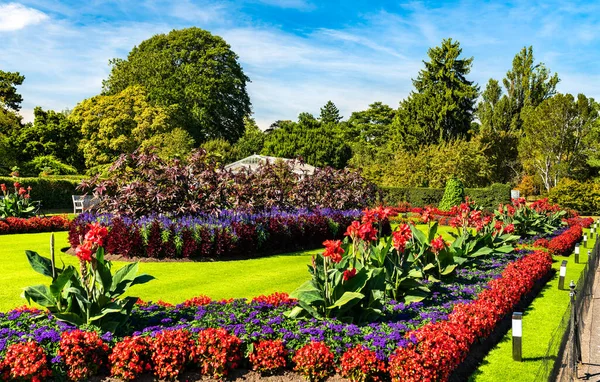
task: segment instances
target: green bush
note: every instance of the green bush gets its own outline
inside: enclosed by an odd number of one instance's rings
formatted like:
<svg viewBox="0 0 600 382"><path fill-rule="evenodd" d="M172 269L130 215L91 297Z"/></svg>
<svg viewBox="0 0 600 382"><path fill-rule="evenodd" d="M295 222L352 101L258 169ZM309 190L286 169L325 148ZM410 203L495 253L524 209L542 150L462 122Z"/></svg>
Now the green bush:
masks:
<svg viewBox="0 0 600 382"><path fill-rule="evenodd" d="M407 202L416 207L423 207L428 205L439 206L444 194L445 189L429 188L395 187L385 187L381 189L383 196L382 204L394 206L402 202ZM501 203L505 204L510 202L510 185L502 184L494 184L487 188L465 188L465 195L484 208L489 209L494 209Z"/></svg>
<svg viewBox="0 0 600 382"><path fill-rule="evenodd" d="M587 182L583 183L571 179L565 178L560 180L557 186L551 189L548 196L550 202L559 204L564 208L570 208L584 214L597 214L600 210L600 185L595 183Z"/></svg>
<svg viewBox="0 0 600 382"><path fill-rule="evenodd" d="M23 166L23 175L30 175L35 176L41 174L42 172L54 175L76 175L78 172L76 168L67 164L63 163L51 155L47 155L43 156L39 156L28 162Z"/></svg>
<svg viewBox="0 0 600 382"><path fill-rule="evenodd" d="M488 209L493 209L497 208L499 204L505 204L511 202L511 188L510 184L493 183L489 188L465 188L465 195L469 197L469 199L474 201L478 205Z"/></svg>
<svg viewBox="0 0 600 382"><path fill-rule="evenodd" d="M460 204L464 201L465 195L464 184L457 178L453 177L447 180L443 197L438 207L442 210L449 211L452 207Z"/></svg>
<svg viewBox="0 0 600 382"><path fill-rule="evenodd" d="M53 209L62 209L73 208L71 195L80 194L80 191L76 191L76 187L80 182L79 180L52 178L24 178L0 177L0 184L12 185L14 182L18 182L25 187L32 186L31 197L32 200L41 200L41 206L42 210Z"/></svg>

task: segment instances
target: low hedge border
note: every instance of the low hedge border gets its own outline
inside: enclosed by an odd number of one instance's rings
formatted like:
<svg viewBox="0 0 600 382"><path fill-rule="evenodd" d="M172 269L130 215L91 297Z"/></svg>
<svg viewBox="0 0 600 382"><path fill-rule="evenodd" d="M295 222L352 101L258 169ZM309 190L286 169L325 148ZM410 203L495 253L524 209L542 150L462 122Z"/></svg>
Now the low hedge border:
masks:
<svg viewBox="0 0 600 382"><path fill-rule="evenodd" d="M395 206L403 202L407 202L416 207L433 206L437 206L443 198L444 193L444 189L409 187L384 187L381 189L383 196L383 204ZM510 203L511 199L511 185L496 183L487 188L465 188L465 196L467 196L478 205L488 209L494 209L500 204Z"/></svg>
<svg viewBox="0 0 600 382"><path fill-rule="evenodd" d="M32 200L40 200L42 210L53 209L68 209L73 208L72 195L80 194L80 191L76 191L76 187L79 185L80 181L71 179L57 178L26 178L0 177L0 184L6 184L8 187L18 181L26 189L29 185L32 189L30 193Z"/></svg>

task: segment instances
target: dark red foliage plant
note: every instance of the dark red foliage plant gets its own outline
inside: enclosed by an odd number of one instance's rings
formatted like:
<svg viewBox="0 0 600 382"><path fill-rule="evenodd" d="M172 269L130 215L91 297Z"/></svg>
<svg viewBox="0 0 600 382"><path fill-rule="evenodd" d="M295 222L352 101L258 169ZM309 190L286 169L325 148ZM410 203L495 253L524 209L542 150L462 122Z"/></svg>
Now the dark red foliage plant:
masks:
<svg viewBox="0 0 600 382"><path fill-rule="evenodd" d="M339 209L362 208L373 203L377 196L376 186L365 180L359 173L348 170L336 170L331 168L317 169L313 175L301 176L292 171L296 162L262 162L254 172L243 167L235 172L218 166L204 150L196 150L183 160L166 161L151 152L138 151L121 157L114 162L103 178L97 177L82 182L79 188L98 197L99 202L94 208L96 212L107 213L137 217L158 214L173 216L193 215L201 212L212 213L223 210L259 212L275 208L285 210L326 208Z"/></svg>

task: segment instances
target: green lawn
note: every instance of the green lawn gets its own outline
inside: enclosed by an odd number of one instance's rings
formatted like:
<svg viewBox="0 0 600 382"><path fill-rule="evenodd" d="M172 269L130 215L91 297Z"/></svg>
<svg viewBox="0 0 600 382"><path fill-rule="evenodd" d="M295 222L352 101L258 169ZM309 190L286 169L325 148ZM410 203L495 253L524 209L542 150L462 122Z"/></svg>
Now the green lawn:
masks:
<svg viewBox="0 0 600 382"><path fill-rule="evenodd" d="M320 252L318 249L249 260L210 262L167 262L161 263L153 262L141 263L140 271L155 276L156 280L132 289L133 294L145 300L161 300L174 303L178 303L188 298L203 294L215 299L244 297L249 298L278 291L290 292L309 278L307 268L312 254ZM49 257L49 233L6 235L0 236L0 267L3 273L0 279L0 311L5 311L24 304L25 300L20 297L22 288L33 284L48 283L48 279L34 272L28 264L24 253L27 249L36 251L44 257ZM77 265L77 259L71 255L60 253L59 248L68 246L66 232L55 233L57 254L67 264ZM449 240L448 227L440 227L440 233ZM117 268L124 266L125 262L115 262L113 266ZM418 226L423 230L427 226Z"/></svg>
<svg viewBox="0 0 600 382"><path fill-rule="evenodd" d="M517 362L512 360L512 330L508 332L497 346L490 351L479 368L469 380L473 382L504 381L534 381L539 368L546 361L552 362L556 357L558 348L554 350L549 359L545 358L549 342L560 323L561 319L567 308L569 301L568 283L572 280L577 282L587 260L587 250L592 248L596 241L588 241L588 248L581 248L580 263L574 264L574 254L566 258L560 257L555 258L553 266L557 271L563 259L568 261L565 282L565 290L558 290L558 272L542 290L538 296L526 310L523 316L523 362ZM547 380L547 377L539 380Z"/></svg>

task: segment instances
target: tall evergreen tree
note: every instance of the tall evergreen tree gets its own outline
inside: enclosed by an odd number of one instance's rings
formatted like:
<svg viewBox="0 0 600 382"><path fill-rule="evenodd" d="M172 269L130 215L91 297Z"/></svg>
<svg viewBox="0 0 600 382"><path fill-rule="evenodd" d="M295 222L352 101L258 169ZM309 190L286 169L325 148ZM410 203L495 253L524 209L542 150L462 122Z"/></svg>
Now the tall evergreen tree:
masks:
<svg viewBox="0 0 600 382"><path fill-rule="evenodd" d="M21 95L17 93L16 86L21 85L25 78L18 72L7 72L0 70L0 108L11 110L17 112L20 110L22 101L23 100Z"/></svg>
<svg viewBox="0 0 600 382"><path fill-rule="evenodd" d="M416 149L420 144L434 144L444 140L467 136L471 127L475 105L479 92L478 86L466 78L471 69L473 58L460 58L462 50L458 41L450 39L444 39L441 45L428 50L429 61L423 61L425 68L420 71L418 77L413 82L415 89L406 100L401 103L397 118L395 122L397 127L401 144L406 148Z"/></svg>
<svg viewBox="0 0 600 382"><path fill-rule="evenodd" d="M330 99L320 110L320 121L325 124L336 124L340 122L343 117L340 114L339 110L333 102Z"/></svg>

